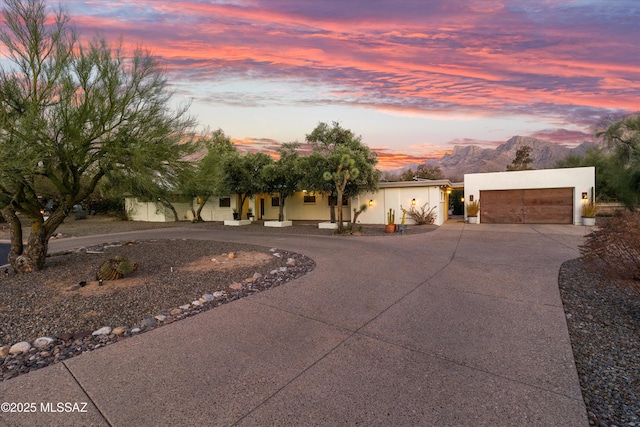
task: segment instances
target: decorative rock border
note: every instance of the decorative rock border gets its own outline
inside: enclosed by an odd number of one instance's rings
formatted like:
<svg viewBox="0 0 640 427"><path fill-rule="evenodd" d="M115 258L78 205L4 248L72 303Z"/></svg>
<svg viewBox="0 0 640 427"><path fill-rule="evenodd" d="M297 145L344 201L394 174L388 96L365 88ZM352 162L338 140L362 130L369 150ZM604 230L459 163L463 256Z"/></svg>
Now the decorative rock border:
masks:
<svg viewBox="0 0 640 427"><path fill-rule="evenodd" d="M144 319L137 324L129 326L105 326L93 331L87 330L61 334L56 337L39 337L31 343L26 341L0 347L0 380L4 381L40 368L60 362L83 353L109 345L127 338L197 314L227 303L283 284L307 274L315 268L315 261L305 256L271 248L272 255L279 258L287 257L287 266L272 270L266 275L257 273L241 282L231 283L226 290L203 295L199 298L191 302Z"/></svg>

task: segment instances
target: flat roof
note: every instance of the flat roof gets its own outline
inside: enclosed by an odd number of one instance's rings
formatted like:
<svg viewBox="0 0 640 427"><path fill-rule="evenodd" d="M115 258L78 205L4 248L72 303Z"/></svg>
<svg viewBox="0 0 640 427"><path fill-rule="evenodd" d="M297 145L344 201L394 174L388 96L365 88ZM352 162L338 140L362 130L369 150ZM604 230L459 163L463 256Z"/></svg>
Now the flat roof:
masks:
<svg viewBox="0 0 640 427"><path fill-rule="evenodd" d="M389 181L379 182L379 188L397 188L420 187L443 187L452 187L452 183L446 179L444 180L425 180L403 181Z"/></svg>

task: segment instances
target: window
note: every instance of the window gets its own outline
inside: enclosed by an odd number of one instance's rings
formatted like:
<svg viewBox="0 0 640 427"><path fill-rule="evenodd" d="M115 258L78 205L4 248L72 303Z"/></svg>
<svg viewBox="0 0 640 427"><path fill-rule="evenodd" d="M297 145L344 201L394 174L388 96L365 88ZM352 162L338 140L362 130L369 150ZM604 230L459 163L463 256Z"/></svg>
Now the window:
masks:
<svg viewBox="0 0 640 427"><path fill-rule="evenodd" d="M219 198L219 207L223 208L226 207L228 207L227 208L231 206L231 200L228 196L227 198Z"/></svg>
<svg viewBox="0 0 640 427"><path fill-rule="evenodd" d="M337 205L337 196L329 196L328 198L328 202L329 206L333 205ZM343 206L348 206L348 198L347 196L343 196L342 203Z"/></svg>
<svg viewBox="0 0 640 427"><path fill-rule="evenodd" d="M305 193L304 198L304 203L307 204L315 204L316 200L316 196L314 195L306 195Z"/></svg>
<svg viewBox="0 0 640 427"><path fill-rule="evenodd" d="M279 197L272 197L271 200L271 206L274 207L278 207L280 206Z"/></svg>

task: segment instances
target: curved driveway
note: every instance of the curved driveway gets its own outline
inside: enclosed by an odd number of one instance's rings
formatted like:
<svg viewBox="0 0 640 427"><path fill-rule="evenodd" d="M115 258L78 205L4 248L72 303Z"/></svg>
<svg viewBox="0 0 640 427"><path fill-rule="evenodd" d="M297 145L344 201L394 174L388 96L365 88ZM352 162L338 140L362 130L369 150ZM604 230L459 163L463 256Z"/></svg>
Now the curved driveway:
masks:
<svg viewBox="0 0 640 427"><path fill-rule="evenodd" d="M51 250L82 246L101 239L152 237L172 237L236 241L292 250L311 256L318 265L313 272L283 286L220 307L29 374L0 383L0 402L36 402L38 411L33 414L0 414L0 425L101 425L124 426L192 425L319 425L560 426L588 426L556 279L561 262L578 256L577 247L586 231L578 226L512 226L448 223L431 233L372 237L336 237L237 233L176 228L52 242ZM42 413L41 402L87 402L87 413Z"/></svg>

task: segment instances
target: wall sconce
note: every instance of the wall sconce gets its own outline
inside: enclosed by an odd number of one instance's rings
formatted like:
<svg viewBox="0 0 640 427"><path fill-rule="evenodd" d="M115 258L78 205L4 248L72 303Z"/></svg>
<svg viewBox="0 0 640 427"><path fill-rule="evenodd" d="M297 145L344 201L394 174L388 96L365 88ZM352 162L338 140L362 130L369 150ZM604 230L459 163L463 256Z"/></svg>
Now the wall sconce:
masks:
<svg viewBox="0 0 640 427"><path fill-rule="evenodd" d="M374 203L372 199L370 199L369 202L369 207L372 207Z"/></svg>
<svg viewBox="0 0 640 427"><path fill-rule="evenodd" d="M461 197L460 200L463 204L465 199L464 198L464 197Z"/></svg>
<svg viewBox="0 0 640 427"><path fill-rule="evenodd" d="M411 202L411 205L414 206L416 205L416 200L414 197Z"/></svg>
<svg viewBox="0 0 640 427"><path fill-rule="evenodd" d="M469 197L469 201L472 202L474 201L474 195L470 195Z"/></svg>
<svg viewBox="0 0 640 427"><path fill-rule="evenodd" d="M452 193L452 189L451 188L447 188L446 192L448 195Z"/></svg>
<svg viewBox="0 0 640 427"><path fill-rule="evenodd" d="M586 192L582 192L582 200L587 200L588 198L588 193Z"/></svg>

